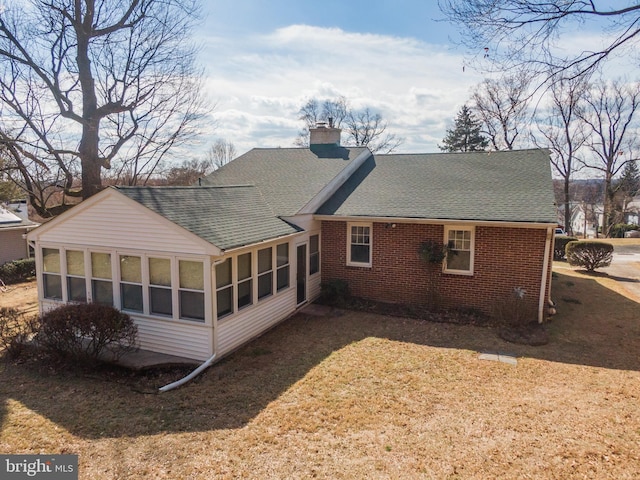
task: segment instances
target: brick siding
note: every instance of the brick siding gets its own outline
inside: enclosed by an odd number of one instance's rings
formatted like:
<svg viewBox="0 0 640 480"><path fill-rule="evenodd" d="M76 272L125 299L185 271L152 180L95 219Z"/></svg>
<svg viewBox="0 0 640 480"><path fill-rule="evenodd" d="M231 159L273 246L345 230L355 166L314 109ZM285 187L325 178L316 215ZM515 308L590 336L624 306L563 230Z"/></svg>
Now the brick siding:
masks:
<svg viewBox="0 0 640 480"><path fill-rule="evenodd" d="M386 302L422 305L429 303L429 284L434 280L439 293L438 297L442 306L450 308L474 308L491 315L494 303L510 296L516 286L526 290L525 301L537 313L545 248L546 230L540 229L476 226L474 272L472 276L443 273L441 267L425 263L418 254L421 243L429 239L442 243L444 239L444 225L433 225L397 223L395 228L387 227L385 223L374 223L372 238L372 264L371 268L346 266L347 223L339 221L322 221L322 279L342 279L348 282L352 294L359 297ZM550 281L551 267L550 262L547 274ZM544 297L548 298L549 282Z"/></svg>

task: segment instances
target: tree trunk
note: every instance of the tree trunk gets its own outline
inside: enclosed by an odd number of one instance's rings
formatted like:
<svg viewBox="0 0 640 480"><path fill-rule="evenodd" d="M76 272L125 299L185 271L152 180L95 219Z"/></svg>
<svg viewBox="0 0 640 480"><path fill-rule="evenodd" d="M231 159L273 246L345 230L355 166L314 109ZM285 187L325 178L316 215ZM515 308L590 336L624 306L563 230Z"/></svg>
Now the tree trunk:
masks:
<svg viewBox="0 0 640 480"><path fill-rule="evenodd" d="M565 233L569 234L573 234L571 222L570 199L570 189L569 191L570 183L570 179L568 175L564 179L564 227Z"/></svg>

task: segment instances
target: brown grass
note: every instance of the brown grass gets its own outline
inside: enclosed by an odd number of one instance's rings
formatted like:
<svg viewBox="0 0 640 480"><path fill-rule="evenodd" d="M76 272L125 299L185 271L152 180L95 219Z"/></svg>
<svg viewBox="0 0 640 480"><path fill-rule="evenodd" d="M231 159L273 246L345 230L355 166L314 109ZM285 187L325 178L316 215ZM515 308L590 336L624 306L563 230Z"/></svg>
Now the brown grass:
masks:
<svg viewBox="0 0 640 480"><path fill-rule="evenodd" d="M112 371L90 376L71 373L52 373L23 364L3 364L0 376L0 451L7 453L79 453L81 478L559 478L635 478L640 470L640 328L637 302L611 291L601 280L564 269L553 281L559 312L550 325L551 343L541 347L506 344L487 328L442 324L352 312L329 317L296 316L212 368L194 382L167 394L151 394L150 384L165 382L167 374L149 374L142 378ZM519 357L517 366L477 359L479 352L506 352Z"/></svg>

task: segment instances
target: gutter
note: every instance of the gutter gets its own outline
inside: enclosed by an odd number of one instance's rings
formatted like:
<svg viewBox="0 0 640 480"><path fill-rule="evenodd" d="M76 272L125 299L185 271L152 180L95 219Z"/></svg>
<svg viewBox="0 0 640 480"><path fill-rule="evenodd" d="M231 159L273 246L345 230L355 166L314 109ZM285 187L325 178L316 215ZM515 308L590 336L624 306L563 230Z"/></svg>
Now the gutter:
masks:
<svg viewBox="0 0 640 480"><path fill-rule="evenodd" d="M550 280L551 275L548 271L549 267L549 261L551 250L551 243L553 236L553 230L550 226L547 230L545 245L545 249L542 273L542 279L539 297L538 322L540 324L544 322L545 303L549 300L545 297L545 292L547 285Z"/></svg>
<svg viewBox="0 0 640 480"><path fill-rule="evenodd" d="M216 351L211 357L198 367L189 374L181 379L169 384L159 388L159 392L162 393L169 391L183 385L187 383L196 377L205 370L212 365L217 355Z"/></svg>

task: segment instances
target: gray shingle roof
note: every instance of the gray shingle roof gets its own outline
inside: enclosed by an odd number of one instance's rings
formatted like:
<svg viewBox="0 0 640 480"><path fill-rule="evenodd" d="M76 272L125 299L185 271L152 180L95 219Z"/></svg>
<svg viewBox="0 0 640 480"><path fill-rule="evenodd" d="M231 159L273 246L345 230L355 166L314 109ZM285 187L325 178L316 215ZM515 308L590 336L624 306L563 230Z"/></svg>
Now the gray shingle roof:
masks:
<svg viewBox="0 0 640 480"><path fill-rule="evenodd" d="M299 229L276 217L256 187L249 185L242 186L204 187L116 187L119 192L219 248L226 250L296 233Z"/></svg>
<svg viewBox="0 0 640 480"><path fill-rule="evenodd" d="M548 151L534 149L515 151L427 154L402 154L376 155L365 162L360 168L316 213L327 215L389 217L454 220L557 223Z"/></svg>
<svg viewBox="0 0 640 480"><path fill-rule="evenodd" d="M363 152L368 151L367 147L349 148L322 145L311 148L297 148L253 149L224 166L203 179L203 185L218 185L251 184L257 186L276 215L283 216L294 215L322 190L326 185Z"/></svg>

